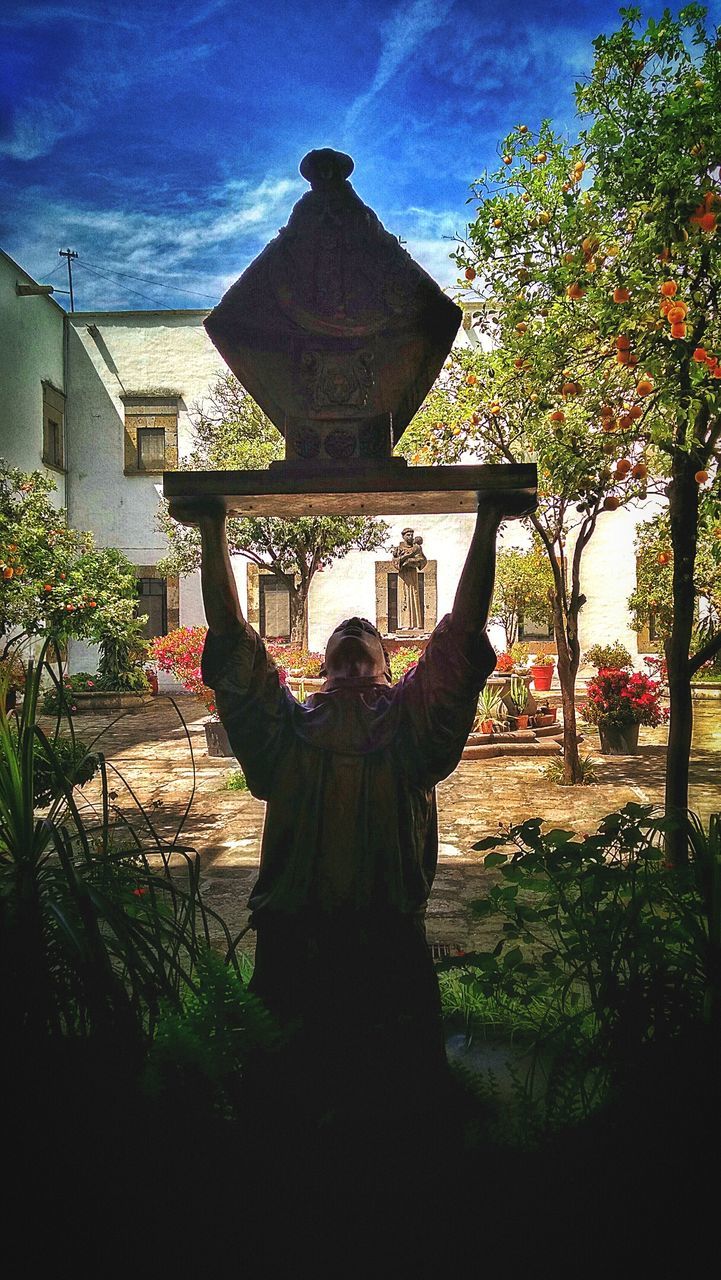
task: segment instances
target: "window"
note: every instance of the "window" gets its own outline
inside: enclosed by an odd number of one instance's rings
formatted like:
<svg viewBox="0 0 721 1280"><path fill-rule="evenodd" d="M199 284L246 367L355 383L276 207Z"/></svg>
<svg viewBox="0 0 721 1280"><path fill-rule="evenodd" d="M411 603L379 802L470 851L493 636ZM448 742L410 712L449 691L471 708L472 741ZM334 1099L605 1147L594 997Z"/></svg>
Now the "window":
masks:
<svg viewBox="0 0 721 1280"><path fill-rule="evenodd" d="M524 617L519 615L518 630L518 639L524 641L543 641L552 640L554 636L552 623L547 619L541 619L528 615Z"/></svg>
<svg viewBox="0 0 721 1280"><path fill-rule="evenodd" d="M128 394L123 397L125 409L124 435L125 439L124 452L125 457L124 470L126 475L159 474L166 470L174 470L178 464L178 396L143 394Z"/></svg>
<svg viewBox="0 0 721 1280"><path fill-rule="evenodd" d="M261 636L276 639L289 640L291 631L290 616L290 593L288 585L273 574L260 574L259 579L259 619Z"/></svg>
<svg viewBox="0 0 721 1280"><path fill-rule="evenodd" d="M64 412L65 396L50 384L45 382L43 386L43 434L42 461L47 465L58 470L63 470L65 465L64 454Z"/></svg>
<svg viewBox="0 0 721 1280"><path fill-rule="evenodd" d="M164 468L165 458L165 429L161 427L144 427L137 430L137 470L152 471L156 472Z"/></svg>
<svg viewBox="0 0 721 1280"><path fill-rule="evenodd" d="M147 615L147 621L143 629L143 635L147 639L167 634L168 629L167 608L167 586L164 578L140 577L138 581L138 594L139 598L136 615Z"/></svg>

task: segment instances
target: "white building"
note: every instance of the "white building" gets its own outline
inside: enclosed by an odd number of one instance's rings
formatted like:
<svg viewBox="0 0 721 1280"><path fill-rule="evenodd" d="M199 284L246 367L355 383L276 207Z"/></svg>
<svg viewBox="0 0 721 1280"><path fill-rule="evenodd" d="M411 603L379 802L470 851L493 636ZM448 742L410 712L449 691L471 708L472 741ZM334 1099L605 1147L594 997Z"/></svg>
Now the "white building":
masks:
<svg viewBox="0 0 721 1280"><path fill-rule="evenodd" d="M206 311L190 310L64 313L51 297L17 293L18 282L30 290L36 282L0 252L0 454L22 469L49 468L58 484L58 502L66 504L71 525L92 530L99 546L118 546L138 568L141 611L149 615L149 634L160 634L177 626L203 623L198 574L179 582L162 578L156 567L166 548L156 525L162 471L175 466L191 450L193 406L200 402L225 366L202 327ZM581 645L620 640L635 654L640 638L631 630L627 599L635 584L634 530L641 513L625 509L602 515L584 557L582 589L588 599L581 615ZM320 651L336 622L354 612L372 618L384 632L393 631L394 589L390 551L352 553L314 578L309 599L309 645ZM429 562L425 576L425 622L427 629L450 608L472 529L472 516L438 514L415 521ZM277 582L239 556L234 564L242 604L251 620L269 635L280 635L287 612L275 589ZM93 660L83 645L73 645L71 668L86 669ZM397 544L408 519L389 515L389 546ZM503 535L506 545L523 542L526 535L519 525L509 525ZM529 646L548 651L554 646L536 632ZM498 648L504 647L500 631L491 635ZM458 341L473 341L464 325Z"/></svg>

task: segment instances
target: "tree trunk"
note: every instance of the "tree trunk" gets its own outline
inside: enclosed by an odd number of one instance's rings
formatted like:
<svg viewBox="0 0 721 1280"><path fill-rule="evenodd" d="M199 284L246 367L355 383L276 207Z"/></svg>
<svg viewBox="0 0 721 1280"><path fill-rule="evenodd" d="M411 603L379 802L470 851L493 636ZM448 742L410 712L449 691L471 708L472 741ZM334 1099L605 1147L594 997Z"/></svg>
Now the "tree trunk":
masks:
<svg viewBox="0 0 721 1280"><path fill-rule="evenodd" d="M295 585L290 577L288 580L290 604L290 642L299 644L302 649L307 649L308 641L308 621L307 598L308 584L304 590L302 583Z"/></svg>
<svg viewBox="0 0 721 1280"><path fill-rule="evenodd" d="M689 762L693 722L689 659L695 608L694 575L697 538L698 506L698 485L693 477L700 464L693 454L680 454L674 459L673 478L669 494L669 512L673 557L673 620L671 632L665 644L670 700L670 723L666 765L665 796L666 816L676 820L675 825L665 836L666 860L672 866L684 865L688 857L685 823L688 806Z"/></svg>
<svg viewBox="0 0 721 1280"><path fill-rule="evenodd" d="M563 721L564 779L567 784L575 784L581 781L581 769L577 738L577 729L575 699L575 687L578 668L578 660L574 655L568 640L560 601L554 600L554 631L557 648L559 681L561 686Z"/></svg>

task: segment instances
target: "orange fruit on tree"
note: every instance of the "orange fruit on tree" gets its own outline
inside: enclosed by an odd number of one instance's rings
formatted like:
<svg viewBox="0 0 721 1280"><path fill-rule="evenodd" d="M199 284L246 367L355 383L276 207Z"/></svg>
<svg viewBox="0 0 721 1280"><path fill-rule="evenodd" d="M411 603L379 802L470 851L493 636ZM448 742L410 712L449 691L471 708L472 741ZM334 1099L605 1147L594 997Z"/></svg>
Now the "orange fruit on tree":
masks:
<svg viewBox="0 0 721 1280"><path fill-rule="evenodd" d="M510 165L512 162L512 157L509 153L503 156L503 163L506 165Z"/></svg>
<svg viewBox="0 0 721 1280"><path fill-rule="evenodd" d="M472 266L468 266L465 270L465 278L469 281L473 281L476 277L476 271Z"/></svg>
<svg viewBox="0 0 721 1280"><path fill-rule="evenodd" d="M688 309L684 303L680 302L674 304L666 314L667 321L672 324L682 322L686 317Z"/></svg>
<svg viewBox="0 0 721 1280"><path fill-rule="evenodd" d="M629 357L628 362L629 366L633 368L639 363L639 356L634 353L629 353Z"/></svg>
<svg viewBox="0 0 721 1280"><path fill-rule="evenodd" d="M682 339L686 337L686 327L685 323L681 322L679 323L675 323L671 325L671 336L676 339Z"/></svg>
<svg viewBox="0 0 721 1280"><path fill-rule="evenodd" d="M14 569L8 565L3 571L3 575L4 579L9 580L13 578L14 574Z"/></svg>
<svg viewBox="0 0 721 1280"><path fill-rule="evenodd" d="M619 335L615 340L615 345L618 351L628 351L631 347L631 341L626 335Z"/></svg>
<svg viewBox="0 0 721 1280"><path fill-rule="evenodd" d="M493 226L499 229L502 225L502 219L500 218L497 218L493 219Z"/></svg>
<svg viewBox="0 0 721 1280"><path fill-rule="evenodd" d="M467 375L466 380L467 385L472 386L477 383L477 376L472 372Z"/></svg>
<svg viewBox="0 0 721 1280"><path fill-rule="evenodd" d="M653 382L648 378L641 378L636 386L636 394L641 397L644 397L650 394L653 390Z"/></svg>
<svg viewBox="0 0 721 1280"><path fill-rule="evenodd" d="M657 561L660 566L664 566L668 564L671 560L671 556L669 552L661 551L657 557Z"/></svg>
<svg viewBox="0 0 721 1280"><path fill-rule="evenodd" d="M721 379L721 366L717 365L711 370L713 378Z"/></svg>
<svg viewBox="0 0 721 1280"><path fill-rule="evenodd" d="M604 500L603 505L603 509L607 511L616 511L620 505L620 499L614 495L608 495Z"/></svg>
<svg viewBox="0 0 721 1280"><path fill-rule="evenodd" d="M501 405L497 402L493 402L490 407L490 413L495 416L501 412Z"/></svg>
<svg viewBox="0 0 721 1280"><path fill-rule="evenodd" d="M614 290L613 297L614 304L622 304L628 302L630 299L630 292L628 288L624 286L619 286Z"/></svg>
<svg viewBox="0 0 721 1280"><path fill-rule="evenodd" d="M607 405L603 405L599 410L599 414L602 419L607 418L613 418L614 414L614 411L612 407Z"/></svg>
<svg viewBox="0 0 721 1280"><path fill-rule="evenodd" d="M707 358L707 354L706 350L702 347L698 347L694 350L692 359L696 362L699 363L705 362Z"/></svg>
<svg viewBox="0 0 721 1280"><path fill-rule="evenodd" d="M567 396L573 396L579 394L581 390L580 384L576 381L568 381L563 383L561 390L562 395Z"/></svg>
<svg viewBox="0 0 721 1280"><path fill-rule="evenodd" d="M602 426L602 430L607 433L613 432L616 426L614 418L608 418L603 420Z"/></svg>
<svg viewBox="0 0 721 1280"><path fill-rule="evenodd" d="M633 424L634 419L632 417L629 413L625 413L620 417L619 421L619 425L622 430L628 430Z"/></svg>
<svg viewBox="0 0 721 1280"><path fill-rule="evenodd" d="M677 291L678 286L676 282L672 280L665 280L660 287L660 291L663 296L667 298L673 298Z"/></svg>
<svg viewBox="0 0 721 1280"><path fill-rule="evenodd" d="M522 134L528 132L528 126L524 124L520 124L518 127L518 132Z"/></svg>
<svg viewBox="0 0 721 1280"><path fill-rule="evenodd" d="M526 322L521 321L515 326L516 330L519 334L525 334L528 328L528 326Z"/></svg>
<svg viewBox="0 0 721 1280"><path fill-rule="evenodd" d="M624 350L617 351L616 359L618 364L623 365L631 365L631 353Z"/></svg>
<svg viewBox="0 0 721 1280"><path fill-rule="evenodd" d="M616 465L616 471L623 476L627 475L631 470L632 464L627 458L621 458Z"/></svg>
<svg viewBox="0 0 721 1280"><path fill-rule="evenodd" d="M702 214L698 219L698 223L702 230L711 233L715 231L717 222L716 215L712 212L709 211Z"/></svg>
<svg viewBox="0 0 721 1280"><path fill-rule="evenodd" d="M585 296L586 290L580 283L574 282L568 286L566 292L569 299L574 300L580 300Z"/></svg>
<svg viewBox="0 0 721 1280"><path fill-rule="evenodd" d="M696 472L694 478L699 485L703 485L707 481L709 477L709 473L703 469Z"/></svg>
<svg viewBox="0 0 721 1280"><path fill-rule="evenodd" d="M643 414L643 408L639 405L634 405L629 408L628 415L632 420L636 421L640 419Z"/></svg>
<svg viewBox="0 0 721 1280"><path fill-rule="evenodd" d="M631 476L636 479L644 479L648 474L648 469L645 463L639 462L632 467Z"/></svg>
<svg viewBox="0 0 721 1280"><path fill-rule="evenodd" d="M556 410L549 415L549 420L552 422L561 423L565 422L565 413L561 410Z"/></svg>

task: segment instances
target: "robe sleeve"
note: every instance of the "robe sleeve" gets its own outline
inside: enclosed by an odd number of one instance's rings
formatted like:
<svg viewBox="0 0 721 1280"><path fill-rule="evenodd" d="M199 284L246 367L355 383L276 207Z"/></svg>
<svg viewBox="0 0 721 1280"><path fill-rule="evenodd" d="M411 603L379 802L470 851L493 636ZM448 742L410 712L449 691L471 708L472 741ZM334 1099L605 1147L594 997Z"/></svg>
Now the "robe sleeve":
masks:
<svg viewBox="0 0 721 1280"><path fill-rule="evenodd" d="M436 627L418 664L403 679L398 690L409 749L410 769L418 786L430 787L449 775L459 762L476 714L479 694L496 665L496 655L485 632L476 637L458 636L453 631L450 615L446 615Z"/></svg>
<svg viewBox="0 0 721 1280"><path fill-rule="evenodd" d="M208 631L201 661L201 675L204 683L214 690L218 714L245 775L251 793L258 798L267 799L271 791L275 767L290 737L290 712L293 699L281 682L278 670L259 636L249 624L239 622L232 632L220 636Z"/></svg>

